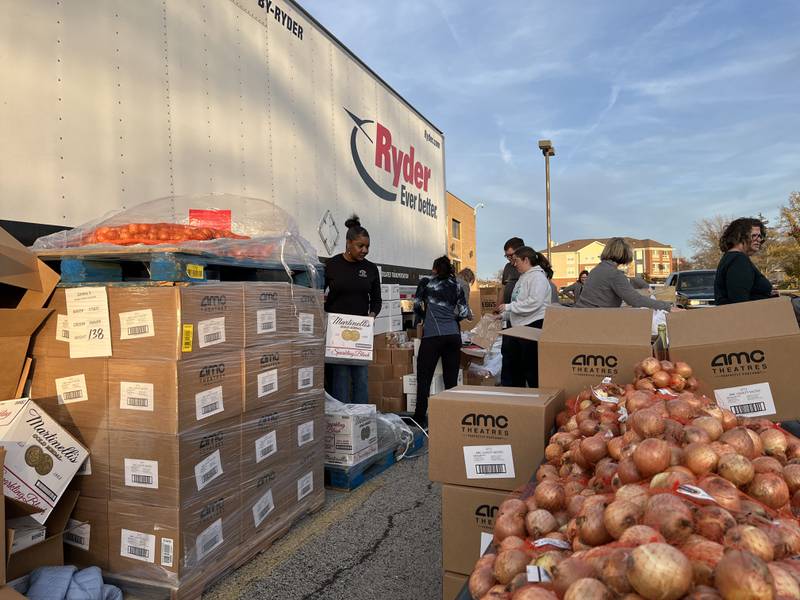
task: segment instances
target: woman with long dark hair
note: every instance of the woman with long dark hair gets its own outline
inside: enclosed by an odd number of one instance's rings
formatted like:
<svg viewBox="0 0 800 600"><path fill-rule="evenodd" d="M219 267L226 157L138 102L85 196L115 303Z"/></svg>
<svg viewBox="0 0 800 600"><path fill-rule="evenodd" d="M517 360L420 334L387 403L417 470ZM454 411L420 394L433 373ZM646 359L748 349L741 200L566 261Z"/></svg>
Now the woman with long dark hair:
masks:
<svg viewBox="0 0 800 600"><path fill-rule="evenodd" d="M370 246L370 235L361 224L358 215L354 215L344 223L347 228L345 251L327 261L325 267L325 286L327 290L325 305L325 312L374 317L380 312L382 303L379 272L376 265L366 259ZM336 399L345 403L365 404L369 402L368 393L368 366L362 365L326 364L326 390Z"/></svg>
<svg viewBox="0 0 800 600"><path fill-rule="evenodd" d="M446 390L457 385L460 360L460 351L462 345L459 322L468 317L469 311L463 290L457 281L452 263L446 255L434 260L431 278L423 278L416 290L414 309L415 314L423 324L423 333L417 359L417 396L414 420L423 427L427 428L427 412L430 387L438 361L442 361L444 383Z"/></svg>
<svg viewBox="0 0 800 600"><path fill-rule="evenodd" d="M740 218L731 222L725 229L721 237L719 245L723 255L717 267L714 286L715 292L715 304L720 305L770 298L773 294L771 283L753 263L750 257L758 252L766 238L766 228L761 220L753 218Z"/></svg>

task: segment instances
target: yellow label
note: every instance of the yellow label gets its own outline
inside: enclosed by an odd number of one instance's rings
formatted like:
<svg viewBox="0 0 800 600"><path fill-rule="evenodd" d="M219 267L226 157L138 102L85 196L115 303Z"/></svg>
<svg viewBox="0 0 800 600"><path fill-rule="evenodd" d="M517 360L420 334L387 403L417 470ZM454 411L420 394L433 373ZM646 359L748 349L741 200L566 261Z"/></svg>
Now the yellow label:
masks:
<svg viewBox="0 0 800 600"><path fill-rule="evenodd" d="M204 266L195 264L186 264L186 270L188 277L195 279L204 279Z"/></svg>
<svg viewBox="0 0 800 600"><path fill-rule="evenodd" d="M193 344L193 331L194 327L193 324L183 324L182 348L182 352L192 352Z"/></svg>

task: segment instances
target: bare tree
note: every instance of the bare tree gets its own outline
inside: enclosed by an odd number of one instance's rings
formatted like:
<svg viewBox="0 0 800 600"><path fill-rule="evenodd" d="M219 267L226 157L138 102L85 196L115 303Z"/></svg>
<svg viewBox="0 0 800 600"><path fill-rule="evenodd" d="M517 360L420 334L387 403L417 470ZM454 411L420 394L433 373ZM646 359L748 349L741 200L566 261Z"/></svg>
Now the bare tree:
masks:
<svg viewBox="0 0 800 600"><path fill-rule="evenodd" d="M689 245L695 252L689 262L694 269L709 269L716 268L722 253L719 247L719 241L724 229L734 218L721 215L716 215L711 217L701 219L695 222L692 236L689 241Z"/></svg>

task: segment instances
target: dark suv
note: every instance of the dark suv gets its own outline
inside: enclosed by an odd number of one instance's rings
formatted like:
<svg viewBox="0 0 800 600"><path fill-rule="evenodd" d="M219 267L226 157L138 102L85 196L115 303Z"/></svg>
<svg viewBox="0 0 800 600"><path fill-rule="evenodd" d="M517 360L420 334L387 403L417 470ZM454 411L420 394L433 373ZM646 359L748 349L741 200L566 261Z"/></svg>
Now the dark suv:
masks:
<svg viewBox="0 0 800 600"><path fill-rule="evenodd" d="M681 271L670 274L666 281L665 286L675 288L676 296L676 305L685 308L700 308L714 305L714 288L715 270L692 270L690 271Z"/></svg>

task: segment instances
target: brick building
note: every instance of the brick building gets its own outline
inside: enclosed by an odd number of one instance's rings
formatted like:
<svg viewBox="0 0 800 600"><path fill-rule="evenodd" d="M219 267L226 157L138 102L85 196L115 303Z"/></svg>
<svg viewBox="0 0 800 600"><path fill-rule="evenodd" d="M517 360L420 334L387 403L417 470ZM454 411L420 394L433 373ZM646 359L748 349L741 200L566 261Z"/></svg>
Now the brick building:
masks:
<svg viewBox="0 0 800 600"><path fill-rule="evenodd" d="M453 262L457 272L464 268L471 268L477 275L476 236L476 220L474 208L453 194L448 191L446 195L447 211L447 254Z"/></svg>

